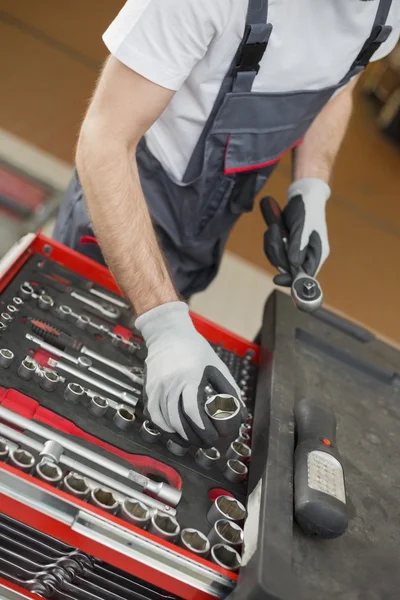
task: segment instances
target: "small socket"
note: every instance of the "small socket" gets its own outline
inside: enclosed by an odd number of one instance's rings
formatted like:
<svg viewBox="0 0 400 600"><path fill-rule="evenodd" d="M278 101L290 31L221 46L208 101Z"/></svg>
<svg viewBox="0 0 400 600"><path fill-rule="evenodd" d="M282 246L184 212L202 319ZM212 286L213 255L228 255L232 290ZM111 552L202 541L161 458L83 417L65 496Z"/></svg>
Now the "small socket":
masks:
<svg viewBox="0 0 400 600"><path fill-rule="evenodd" d="M100 396L94 396L90 398L89 411L93 416L98 417L103 417L106 413L108 409L109 405L108 400Z"/></svg>
<svg viewBox="0 0 400 600"><path fill-rule="evenodd" d="M180 536L180 545L185 549L199 556L204 557L208 556L211 546L209 541L207 537L201 532L195 529L187 528L182 530Z"/></svg>
<svg viewBox="0 0 400 600"><path fill-rule="evenodd" d="M0 321L0 337L1 337L3 333L7 330L7 325L6 325Z"/></svg>
<svg viewBox="0 0 400 600"><path fill-rule="evenodd" d="M4 462L5 461L6 461L8 457L10 452L7 440L3 438L0 438L0 461Z"/></svg>
<svg viewBox="0 0 400 600"><path fill-rule="evenodd" d="M32 357L28 355L21 363L18 368L17 373L19 377L27 381L31 379L36 372L38 366L36 362Z"/></svg>
<svg viewBox="0 0 400 600"><path fill-rule="evenodd" d="M150 511L146 505L139 501L129 499L125 499L123 503L120 507L119 516L124 520L140 528L144 528L148 525L150 518Z"/></svg>
<svg viewBox="0 0 400 600"><path fill-rule="evenodd" d="M220 452L214 447L207 449L199 448L195 455L195 460L197 464L201 467L205 469L211 469L216 463L220 458Z"/></svg>
<svg viewBox="0 0 400 600"><path fill-rule="evenodd" d="M56 372L52 371L45 371L42 376L39 383L40 387L44 390L48 392L50 392L54 390L57 384L60 380L60 378Z"/></svg>
<svg viewBox="0 0 400 600"><path fill-rule="evenodd" d="M111 514L115 514L119 508L119 504L113 495L112 491L106 489L100 488L96 488L91 491L89 499L89 502L93 505Z"/></svg>
<svg viewBox="0 0 400 600"><path fill-rule="evenodd" d="M236 572L240 569L241 565L241 558L238 552L233 548L229 546L222 544L217 544L211 548L211 559L214 563L223 568L231 571Z"/></svg>
<svg viewBox="0 0 400 600"><path fill-rule="evenodd" d="M119 406L116 411L113 420L115 424L118 428L122 430L126 430L130 429L135 421L135 415L133 411L124 406Z"/></svg>
<svg viewBox="0 0 400 600"><path fill-rule="evenodd" d="M165 540L172 542L176 541L179 535L180 531L180 527L178 522L172 516L166 515L162 513L156 512L151 518L148 529L149 532Z"/></svg>
<svg viewBox="0 0 400 600"><path fill-rule="evenodd" d="M171 439L169 439L166 444L166 448L169 449L167 450L176 456L185 456L187 453L189 448L186 446L182 446Z"/></svg>
<svg viewBox="0 0 400 600"><path fill-rule="evenodd" d="M216 521L209 533L208 538L212 546L219 544L223 544L237 548L241 547L243 543L243 530L238 524L229 520L221 519Z"/></svg>
<svg viewBox="0 0 400 600"><path fill-rule="evenodd" d="M23 304L23 300L19 297L14 297L12 301L14 305L20 309Z"/></svg>
<svg viewBox="0 0 400 600"><path fill-rule="evenodd" d="M79 315L76 320L75 324L79 329L84 330L87 328L91 321L90 322L90 318L84 315Z"/></svg>
<svg viewBox="0 0 400 600"><path fill-rule="evenodd" d="M247 423L243 423L240 427L239 432L241 434L243 433L250 434L252 428L250 423L246 422Z"/></svg>
<svg viewBox="0 0 400 600"><path fill-rule="evenodd" d="M19 295L22 300L29 300L34 294L34 289L32 285L28 282L25 282L20 286L19 291Z"/></svg>
<svg viewBox="0 0 400 600"><path fill-rule="evenodd" d="M226 454L227 460L231 459L235 459L244 462L249 462L251 455L251 448L246 444L242 442L238 441L233 441L230 445Z"/></svg>
<svg viewBox="0 0 400 600"><path fill-rule="evenodd" d="M56 486L62 481L63 475L61 468L57 465L51 461L44 459L36 466L35 473L36 476L43 481L51 485Z"/></svg>
<svg viewBox="0 0 400 600"><path fill-rule="evenodd" d="M61 320L67 320L70 318L71 318L72 313L72 309L69 307L65 305L61 305L57 308L57 312L58 316Z"/></svg>
<svg viewBox="0 0 400 600"><path fill-rule="evenodd" d="M228 496L220 496L216 498L207 515L207 519L210 524L213 525L220 519L230 520L240 524L244 522L247 512L243 504L239 502L236 498Z"/></svg>
<svg viewBox="0 0 400 600"><path fill-rule="evenodd" d="M13 317L7 312L2 312L0 315L0 322L7 326L13 321Z"/></svg>
<svg viewBox="0 0 400 600"><path fill-rule="evenodd" d="M7 306L7 310L8 314L9 314L13 317L15 317L17 312L19 312L19 308L11 304Z"/></svg>
<svg viewBox="0 0 400 600"><path fill-rule="evenodd" d="M50 461L54 463L58 463L59 462L64 451L63 446L59 442L52 440L47 440L44 444L43 448L40 453L40 457L41 457L45 460Z"/></svg>
<svg viewBox="0 0 400 600"><path fill-rule="evenodd" d="M155 443L159 441L161 433L158 429L147 420L145 420L142 425L140 429L140 435L143 440L149 443Z"/></svg>
<svg viewBox="0 0 400 600"><path fill-rule="evenodd" d="M54 305L54 301L49 295L45 294L41 294L37 299L37 304L40 309L44 311L46 311L50 310L53 306Z"/></svg>
<svg viewBox="0 0 400 600"><path fill-rule="evenodd" d="M231 459L227 461L227 462L224 468L223 473L225 478L233 483L239 483L245 479L248 473L248 469L246 465L240 461L235 459Z"/></svg>
<svg viewBox="0 0 400 600"><path fill-rule="evenodd" d="M35 460L32 454L26 450L20 449L16 449L11 451L9 457L9 463L16 468L24 472L29 473L31 472L35 464Z"/></svg>
<svg viewBox="0 0 400 600"><path fill-rule="evenodd" d="M71 471L63 480L62 489L66 492L72 495L77 498L84 500L88 497L91 490L87 484L85 478L78 474Z"/></svg>
<svg viewBox="0 0 400 600"><path fill-rule="evenodd" d="M82 399L85 393L84 388L79 384L72 382L66 386L64 393L64 398L66 402L75 405L79 403Z"/></svg>
<svg viewBox="0 0 400 600"><path fill-rule="evenodd" d="M3 348L5 349L0 349L0 366L5 369L8 369L12 363L14 358L14 354L11 350L7 349Z"/></svg>
<svg viewBox="0 0 400 600"><path fill-rule="evenodd" d="M239 432L239 434L236 440L234 441L248 445L250 444L250 435L246 433L243 433Z"/></svg>

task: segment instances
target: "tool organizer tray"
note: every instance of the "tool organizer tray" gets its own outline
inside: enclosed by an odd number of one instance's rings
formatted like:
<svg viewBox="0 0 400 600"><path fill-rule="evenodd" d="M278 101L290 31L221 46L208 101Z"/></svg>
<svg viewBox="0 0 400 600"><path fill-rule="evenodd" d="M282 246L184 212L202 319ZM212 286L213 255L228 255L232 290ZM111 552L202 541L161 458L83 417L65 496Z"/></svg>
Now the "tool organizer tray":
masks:
<svg viewBox="0 0 400 600"><path fill-rule="evenodd" d="M140 430L144 418L142 411L142 386L107 365L92 359L92 366L100 370L107 376L116 378L132 389L125 389L113 384L121 393L112 395L86 382L87 373L98 381L110 382L59 355L41 347L35 340L39 339L59 351L62 346L55 336L62 331L99 355L123 365L136 368L139 378L144 365L145 346L134 326L131 312L121 307L118 318L102 311L114 306L106 297L122 300L108 271L102 267L68 249L38 235L13 255L5 266L0 281L0 314L9 313L11 305L16 307L0 338L0 348L9 350L15 355L9 367L0 367L0 405L62 434L126 467L134 469L156 481L163 481L183 491L182 498L176 509L176 517L182 529L192 527L206 534L210 529L207 513L214 499L224 491L246 504L247 481L237 484L227 481L222 474L227 448L234 438L222 440L218 445L221 456L215 467L205 470L195 463L193 448L184 456L178 457L167 451L164 438L151 444L141 439ZM163 549L174 550L175 577L169 577L171 566L165 552L158 557L158 567L145 579L183 598L227 597L238 577L205 559L199 559L176 546L145 533L136 531L136 536L149 537ZM38 499L42 513L50 518L55 495L66 496L54 487L43 493L50 486L29 475L21 474L8 464L0 463L0 511L24 521L29 526L36 527ZM247 360L249 375L243 384L249 409L253 409L258 353L257 347L193 315L195 325L216 348L239 382L243 357L250 349L254 362ZM104 416L93 416L89 411L90 396L75 404L65 401L64 394L67 384L73 382L93 391L111 403ZM136 399L135 420L126 431L119 429L114 421L115 412L121 404L132 411L131 401ZM100 509L84 503L85 517L78 511L72 521L73 527L96 530L97 521L88 523L85 518ZM109 558L111 542L108 531L95 534L97 540L104 539L107 548L96 552L117 566L122 557L118 553ZM15 486L28 482L24 489L32 506L16 503L17 493L11 493L11 498L4 494L6 486ZM20 364L29 355L40 368L28 381L19 375ZM51 391L42 388L43 372L55 371L61 378ZM142 561L127 560L127 570L134 575L141 575ZM111 524L116 522L127 532L131 526L100 510L100 515ZM49 520L44 528L41 515L42 531L52 533L54 526L59 537L58 521ZM72 375L51 360L77 368L81 376ZM62 351L77 359L83 356L77 348L63 347ZM92 552L85 534L78 548ZM64 454L87 465L84 458L66 450ZM72 545L71 531L64 532L60 539ZM67 317L59 310L59 306L68 306L73 313ZM182 565L189 565L190 577L179 580L186 569ZM34 292L29 296L23 293L28 282ZM91 322L78 323L78 316L88 317ZM42 296L50 296L51 304L41 303ZM114 473L114 479L124 484L124 478ZM105 297L98 297L89 291L93 288ZM82 297L90 300L89 305L82 301ZM70 512L70 508L63 507L60 511ZM149 560L144 552L142 563ZM83 502L72 497L74 504ZM125 390L129 397L121 395ZM34 433L31 438L40 439Z"/></svg>

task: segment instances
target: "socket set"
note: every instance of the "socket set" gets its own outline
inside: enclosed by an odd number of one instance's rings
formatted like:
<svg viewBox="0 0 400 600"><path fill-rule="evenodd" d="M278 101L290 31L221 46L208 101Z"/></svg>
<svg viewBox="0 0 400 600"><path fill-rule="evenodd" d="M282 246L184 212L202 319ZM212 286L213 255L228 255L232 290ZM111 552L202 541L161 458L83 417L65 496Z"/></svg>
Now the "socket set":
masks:
<svg viewBox="0 0 400 600"><path fill-rule="evenodd" d="M13 518L10 488L24 486L27 504L34 504L39 489L43 513L51 512L55 494L61 499L59 511L69 513L70 501L82 508L74 514L81 528L93 530L94 514L108 522L106 539L117 530L122 539L129 534L141 550L141 561L146 563L152 551L157 553L157 573L168 573L166 590L182 598L225 598L234 587L241 564L246 513L247 480L250 466L252 419L257 372L258 348L194 316L196 325L228 366L240 387L249 410L249 420L231 437L224 437L224 423L239 411L235 398L207 390L206 411L222 435L215 448L183 448L164 436L143 414L142 396L146 353L145 345L134 325L134 317L129 306L119 294L108 270L39 235L31 241L23 257L6 265L0 279L0 511L7 504L7 514ZM191 576L180 582L183 564ZM137 575L136 567L129 564L130 574Z"/></svg>

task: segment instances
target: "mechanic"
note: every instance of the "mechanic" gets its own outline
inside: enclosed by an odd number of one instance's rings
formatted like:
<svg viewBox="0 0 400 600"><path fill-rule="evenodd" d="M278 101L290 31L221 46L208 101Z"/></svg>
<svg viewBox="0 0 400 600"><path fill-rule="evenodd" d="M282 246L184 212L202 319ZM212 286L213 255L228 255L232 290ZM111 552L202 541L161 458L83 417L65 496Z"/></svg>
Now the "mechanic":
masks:
<svg viewBox="0 0 400 600"><path fill-rule="evenodd" d="M195 331L185 299L207 287L216 274L228 235L240 215L252 209L255 197L285 152L293 149L293 182L289 188L284 216L289 233L288 261L314 276L330 254L324 208L331 193L329 185L333 164L346 130L352 108L352 94L356 78L370 60L380 59L392 50L400 35L400 0L129 0L103 36L110 52L80 132L76 156L77 174L73 178L57 221L55 238L92 258L105 261L138 314L136 324L148 346L146 393L148 412L153 423L179 441L197 446L212 446L218 435L203 409L207 383L217 391L241 396L228 370L203 337ZM266 255L281 272L275 282L284 286L291 282L285 252L273 228L267 236Z"/></svg>

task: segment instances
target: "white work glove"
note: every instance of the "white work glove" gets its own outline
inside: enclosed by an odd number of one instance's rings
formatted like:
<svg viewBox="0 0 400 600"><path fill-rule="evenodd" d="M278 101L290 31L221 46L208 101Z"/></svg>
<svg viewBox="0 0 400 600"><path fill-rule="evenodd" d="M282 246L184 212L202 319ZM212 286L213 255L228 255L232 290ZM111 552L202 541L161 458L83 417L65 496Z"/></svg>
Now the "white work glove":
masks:
<svg viewBox="0 0 400 600"><path fill-rule="evenodd" d="M198 447L211 447L218 439L218 433L203 409L206 399L205 386L211 386L216 392L233 395L241 401L243 409L237 420L232 419L232 434L236 432L247 412L241 398L239 389L227 367L216 354L206 339L197 332L192 322L187 304L178 301L161 305L140 316L135 324L142 334L148 349L146 364L147 368L145 386L145 409L151 420L157 427L171 435L172 439L183 445L192 445Z"/></svg>
<svg viewBox="0 0 400 600"><path fill-rule="evenodd" d="M288 190L288 203L282 214L286 230L288 234L287 247L283 244L281 232L277 227L270 228L266 234L265 241L265 250L270 261L282 272L274 278L274 282L278 285L290 286L292 282L291 268L295 271L301 269L311 276L317 275L328 256L330 252L326 219L326 204L331 194L331 190L328 184L317 178L304 178L293 183Z"/></svg>

